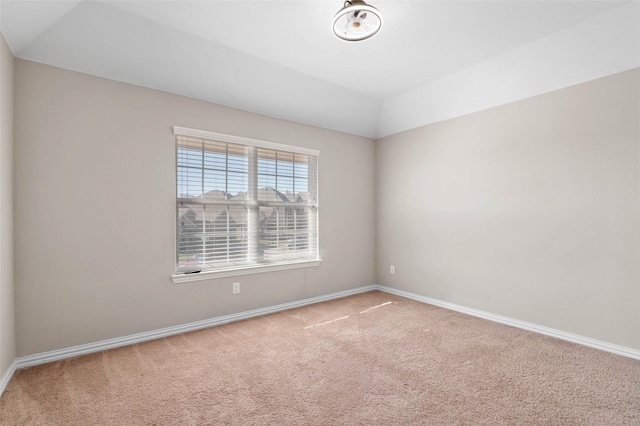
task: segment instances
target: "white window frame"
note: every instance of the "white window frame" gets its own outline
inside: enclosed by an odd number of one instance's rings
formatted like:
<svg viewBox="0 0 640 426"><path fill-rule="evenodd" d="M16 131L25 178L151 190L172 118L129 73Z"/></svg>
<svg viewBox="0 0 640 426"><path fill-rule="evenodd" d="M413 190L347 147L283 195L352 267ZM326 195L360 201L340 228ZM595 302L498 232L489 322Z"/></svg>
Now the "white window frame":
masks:
<svg viewBox="0 0 640 426"><path fill-rule="evenodd" d="M247 264L240 266L233 266L206 270L196 273L182 273L176 272L171 278L174 283L180 283L235 276L299 268L318 266L321 261L319 254L318 206L318 187L316 178L314 191L315 195L315 219L313 225L315 229L316 237L315 258L300 260L285 260L273 263L264 263ZM319 157L320 152L317 150L265 141L189 128L174 126L173 131L175 136L185 136L199 138L219 142L242 145L252 148L260 148ZM174 259L178 258L178 247L177 235L178 225L176 216L175 230L176 240L174 245L175 253ZM176 202L180 201L175 190ZM176 159L176 171L177 169L177 157Z"/></svg>

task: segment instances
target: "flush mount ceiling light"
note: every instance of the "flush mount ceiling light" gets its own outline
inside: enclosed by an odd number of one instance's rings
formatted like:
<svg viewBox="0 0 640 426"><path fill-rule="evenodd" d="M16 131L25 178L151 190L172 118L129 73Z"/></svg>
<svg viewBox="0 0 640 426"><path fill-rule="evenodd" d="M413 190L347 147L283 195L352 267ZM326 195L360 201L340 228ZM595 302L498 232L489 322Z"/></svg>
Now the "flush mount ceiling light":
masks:
<svg viewBox="0 0 640 426"><path fill-rule="evenodd" d="M334 17L332 26L334 34L339 38L346 41L359 41L367 39L376 34L380 29L382 25L382 17L379 11L375 8L366 4L363 0L351 0L345 2L343 7Z"/></svg>

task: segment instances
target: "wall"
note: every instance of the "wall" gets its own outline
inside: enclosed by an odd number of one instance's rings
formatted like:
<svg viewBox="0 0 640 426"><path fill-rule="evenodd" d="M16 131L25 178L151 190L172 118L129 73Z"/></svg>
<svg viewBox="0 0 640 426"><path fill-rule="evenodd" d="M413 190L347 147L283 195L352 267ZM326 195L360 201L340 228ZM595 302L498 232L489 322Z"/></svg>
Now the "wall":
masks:
<svg viewBox="0 0 640 426"><path fill-rule="evenodd" d="M0 379L8 372L15 359L14 297L13 252L13 67L14 61L13 56L2 34L0 32Z"/></svg>
<svg viewBox="0 0 640 426"><path fill-rule="evenodd" d="M263 116L17 59L15 63L15 259L17 356L24 356L333 292L376 282L434 298L634 348L640 349L640 323L637 312L640 299L640 135L640 70L634 70L391 136L373 143L368 139ZM324 260L320 267L174 285L170 281L174 258L174 154L173 124L320 149L321 253ZM13 360L13 329L4 318L13 316L12 295L2 298L2 366ZM8 148L5 105L12 105L3 94L3 149ZM231 281L242 282L242 295L231 296ZM4 52L2 82L11 87ZM2 176L2 201L12 188ZM387 272L391 262L398 268L394 276ZM10 249L1 259L10 260Z"/></svg>
<svg viewBox="0 0 640 426"><path fill-rule="evenodd" d="M390 136L377 141L377 282L417 294L640 350L640 135L639 130L640 68L546 94ZM396 275L389 274L389 264L396 264Z"/></svg>
<svg viewBox="0 0 640 426"><path fill-rule="evenodd" d="M375 145L369 139L236 110L196 100L17 59L15 67L15 189L16 193L15 254L17 356L23 356L258 308L375 283L374 165ZM173 285L170 276L174 270L175 218L175 182L174 125L187 127L319 149L320 246L323 263L316 267ZM231 282L241 281L242 294L232 295Z"/></svg>

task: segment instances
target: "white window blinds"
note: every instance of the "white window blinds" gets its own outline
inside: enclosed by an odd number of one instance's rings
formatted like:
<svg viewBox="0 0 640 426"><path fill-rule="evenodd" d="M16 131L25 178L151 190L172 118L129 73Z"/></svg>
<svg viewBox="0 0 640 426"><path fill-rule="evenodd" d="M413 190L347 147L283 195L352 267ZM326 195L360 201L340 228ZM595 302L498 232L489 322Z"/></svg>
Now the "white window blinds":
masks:
<svg viewBox="0 0 640 426"><path fill-rule="evenodd" d="M175 127L176 136L177 220L177 271L211 271L249 267L262 264L279 264L318 259L317 151L260 141Z"/></svg>

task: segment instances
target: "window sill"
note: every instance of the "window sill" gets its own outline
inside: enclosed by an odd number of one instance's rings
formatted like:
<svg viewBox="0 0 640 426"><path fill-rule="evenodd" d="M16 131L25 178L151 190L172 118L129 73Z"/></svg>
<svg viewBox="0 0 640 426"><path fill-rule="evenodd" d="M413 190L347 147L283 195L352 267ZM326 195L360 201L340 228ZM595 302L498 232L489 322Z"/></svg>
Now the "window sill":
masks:
<svg viewBox="0 0 640 426"><path fill-rule="evenodd" d="M236 276L285 270L319 266L322 260L318 259L315 260L309 260L294 262L275 264L270 264L221 269L213 271L205 271L197 273L181 274L172 275L171 277L174 284L220 278Z"/></svg>

